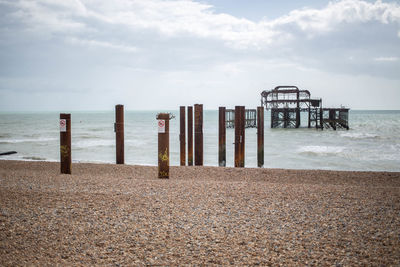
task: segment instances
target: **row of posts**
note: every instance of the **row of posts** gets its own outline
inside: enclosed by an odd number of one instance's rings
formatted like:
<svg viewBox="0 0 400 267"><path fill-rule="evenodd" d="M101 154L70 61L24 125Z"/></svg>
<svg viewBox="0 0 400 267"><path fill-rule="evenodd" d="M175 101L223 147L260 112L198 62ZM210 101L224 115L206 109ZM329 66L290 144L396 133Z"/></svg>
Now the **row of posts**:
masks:
<svg viewBox="0 0 400 267"><path fill-rule="evenodd" d="M169 121L172 116L168 113L159 113L156 117L158 121L158 178L169 178ZM60 114L60 151L61 173L66 174L71 174L71 165L72 161L71 152L71 114ZM235 137L234 141L235 149L235 167L245 167L245 106L235 106ZM203 104L195 104L194 107L194 164L197 166L203 166ZM116 164L124 164L124 105L116 105L115 110L115 119L114 130L116 134ZM218 142L218 161L220 167L226 167L226 122L225 117L226 111L226 107L219 107L219 124L218 131L219 135ZM264 107L257 107L257 163L258 167L263 167L264 163ZM188 165L193 167L193 106L187 106L187 137ZM186 159L186 151L185 106L180 106L180 132L179 136L180 144L180 165L185 167Z"/></svg>

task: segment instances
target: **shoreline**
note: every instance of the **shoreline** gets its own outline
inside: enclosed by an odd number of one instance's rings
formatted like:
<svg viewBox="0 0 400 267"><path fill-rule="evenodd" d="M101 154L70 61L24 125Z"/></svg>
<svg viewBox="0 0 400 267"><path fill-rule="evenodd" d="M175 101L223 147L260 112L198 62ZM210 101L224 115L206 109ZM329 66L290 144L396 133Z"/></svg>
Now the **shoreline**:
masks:
<svg viewBox="0 0 400 267"><path fill-rule="evenodd" d="M400 173L400 170L396 171L388 170L346 170L324 169L307 169L285 168L275 168L263 167L261 168L252 166L250 167L239 168L231 166L225 167L220 167L217 165L192 166L170 165L170 168L183 167L194 167L199 168L203 167L210 168L216 168L239 169L243 169L266 170L276 170L299 171L317 171L348 172L371 173ZM0 161L30 162L47 163L56 163L60 164L60 160L51 160L21 159L9 159L0 157ZM109 165L113 165L117 166L118 164L112 162L94 161L75 161L73 160L71 165L82 164ZM143 164L134 164L126 163L121 165L129 166L157 167L157 165Z"/></svg>
<svg viewBox="0 0 400 267"><path fill-rule="evenodd" d="M157 179L157 166L144 166L86 163L73 163L71 175L61 174L59 162L9 161L0 161L0 266L29 265L240 265L332 265L341 266L368 265L397 265L400 260L400 173L311 170L297 170L219 167L170 167L170 179Z"/></svg>

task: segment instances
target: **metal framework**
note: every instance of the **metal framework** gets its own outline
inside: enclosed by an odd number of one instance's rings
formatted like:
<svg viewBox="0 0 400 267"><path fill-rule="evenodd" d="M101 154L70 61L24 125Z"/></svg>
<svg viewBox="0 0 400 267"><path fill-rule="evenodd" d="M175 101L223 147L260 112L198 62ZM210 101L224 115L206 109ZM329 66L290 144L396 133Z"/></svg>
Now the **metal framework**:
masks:
<svg viewBox="0 0 400 267"><path fill-rule="evenodd" d="M256 128L257 126L257 110L255 109L245 109L245 128ZM226 122L226 128L235 128L235 110L233 109L226 109L226 116L225 114Z"/></svg>
<svg viewBox="0 0 400 267"><path fill-rule="evenodd" d="M348 113L349 109L347 108L325 108L321 110L323 110L322 119L323 123L323 127L328 129L331 128L335 130L337 129L337 128L349 130L348 117Z"/></svg>
<svg viewBox="0 0 400 267"><path fill-rule="evenodd" d="M273 89L268 91L263 91L261 94L261 105L266 107L267 110L271 110L271 128L299 128L301 123L301 113L308 113L308 128L312 128L323 129L324 127L333 129L340 128L348 129L348 113L349 109L345 108L325 109L322 108L322 99L312 99L309 90L301 90L295 86L278 86ZM326 112L329 115L325 115Z"/></svg>

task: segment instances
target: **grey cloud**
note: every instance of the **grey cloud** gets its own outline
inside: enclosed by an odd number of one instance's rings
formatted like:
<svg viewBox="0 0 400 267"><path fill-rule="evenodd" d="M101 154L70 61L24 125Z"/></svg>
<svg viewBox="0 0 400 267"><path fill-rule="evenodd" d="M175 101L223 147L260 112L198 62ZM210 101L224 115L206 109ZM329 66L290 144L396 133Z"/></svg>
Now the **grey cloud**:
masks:
<svg viewBox="0 0 400 267"><path fill-rule="evenodd" d="M314 79L315 75L309 74L321 71L332 75L369 76L391 81L390 86L399 82L400 61L375 59L400 58L399 17L399 5L381 2L373 3L347 0L336 2L320 10L305 9L296 11L275 20L255 22L224 14L217 14L207 5L192 1L161 1L156 0L138 1L117 0L112 3L105 1L0 1L0 92L28 93L37 92L53 94L82 93L81 102L90 99L90 92L100 92L105 95L98 103L108 103L113 100L125 100L121 96L136 96L139 106L156 93L165 94L165 89L171 92L171 99L194 100L204 92L203 98L225 97L229 91L228 101L233 102L233 97L243 95L242 89L253 90L256 96L265 82L300 82ZM317 84L312 81L304 84ZM109 93L112 88L116 93Z"/></svg>

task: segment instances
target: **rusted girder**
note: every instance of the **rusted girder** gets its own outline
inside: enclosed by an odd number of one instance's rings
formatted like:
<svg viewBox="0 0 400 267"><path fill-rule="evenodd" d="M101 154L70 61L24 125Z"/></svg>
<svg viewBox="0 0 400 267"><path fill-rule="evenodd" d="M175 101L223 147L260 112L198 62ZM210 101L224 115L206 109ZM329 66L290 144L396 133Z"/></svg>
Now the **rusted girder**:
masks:
<svg viewBox="0 0 400 267"><path fill-rule="evenodd" d="M181 166L185 166L186 160L186 149L185 144L186 140L185 133L185 108L184 106L180 106L180 133L179 137L180 143L180 164Z"/></svg>
<svg viewBox="0 0 400 267"><path fill-rule="evenodd" d="M195 165L198 166L202 166L203 164L203 105L201 104L196 104L194 105L195 111Z"/></svg>
<svg viewBox="0 0 400 267"><path fill-rule="evenodd" d="M264 163L264 108L265 107L261 106L257 108L257 159L258 167L263 167Z"/></svg>
<svg viewBox="0 0 400 267"><path fill-rule="evenodd" d="M188 106L187 109L187 126L188 144L188 166L193 166L193 108L192 106Z"/></svg>
<svg viewBox="0 0 400 267"><path fill-rule="evenodd" d="M225 120L226 108L224 107L219 107L219 143L219 148L218 152L219 166L221 167L225 167L226 165L226 125Z"/></svg>
<svg viewBox="0 0 400 267"><path fill-rule="evenodd" d="M60 169L62 174L71 174L71 166L72 162L71 151L71 114L67 114L61 113L60 116L60 162L61 164Z"/></svg>
<svg viewBox="0 0 400 267"><path fill-rule="evenodd" d="M244 167L245 165L245 156L244 158L245 152L245 107L243 106L235 106L235 167Z"/></svg>
<svg viewBox="0 0 400 267"><path fill-rule="evenodd" d="M114 130L116 134L116 164L124 164L124 106L122 105L116 105L115 108L115 119Z"/></svg>
<svg viewBox="0 0 400 267"><path fill-rule="evenodd" d="M156 116L158 123L158 178L169 178L169 126L170 114L166 113L161 113Z"/></svg>

